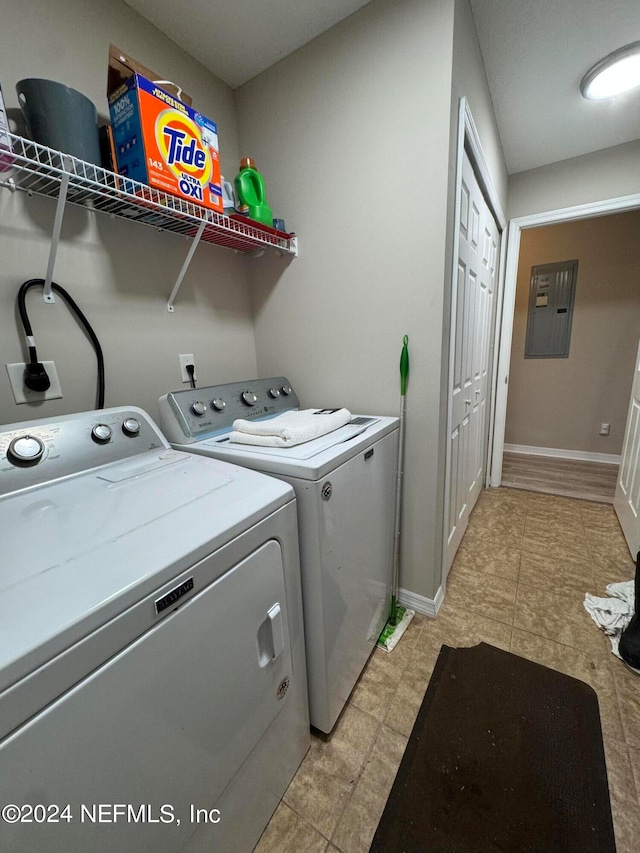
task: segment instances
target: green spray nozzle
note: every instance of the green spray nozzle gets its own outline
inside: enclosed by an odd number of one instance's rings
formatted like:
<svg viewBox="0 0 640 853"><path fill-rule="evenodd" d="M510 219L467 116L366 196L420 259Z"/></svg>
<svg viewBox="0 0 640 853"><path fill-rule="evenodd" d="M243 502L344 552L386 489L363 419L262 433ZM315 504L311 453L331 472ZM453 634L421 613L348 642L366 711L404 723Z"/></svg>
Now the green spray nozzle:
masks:
<svg viewBox="0 0 640 853"><path fill-rule="evenodd" d="M409 370L408 335L405 335L403 339L403 346L400 359L401 392L402 397L406 395L407 382L408 378Z"/></svg>

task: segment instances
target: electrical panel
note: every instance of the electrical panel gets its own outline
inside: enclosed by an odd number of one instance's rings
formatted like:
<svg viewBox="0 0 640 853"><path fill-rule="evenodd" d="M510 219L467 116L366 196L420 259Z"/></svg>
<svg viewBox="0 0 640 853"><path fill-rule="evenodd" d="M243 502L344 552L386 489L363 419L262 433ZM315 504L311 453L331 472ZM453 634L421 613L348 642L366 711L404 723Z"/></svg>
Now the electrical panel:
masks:
<svg viewBox="0 0 640 853"><path fill-rule="evenodd" d="M577 277L578 261L572 260L563 262L533 266L531 272L527 328L525 348L525 358L566 358L569 354L571 330Z"/></svg>

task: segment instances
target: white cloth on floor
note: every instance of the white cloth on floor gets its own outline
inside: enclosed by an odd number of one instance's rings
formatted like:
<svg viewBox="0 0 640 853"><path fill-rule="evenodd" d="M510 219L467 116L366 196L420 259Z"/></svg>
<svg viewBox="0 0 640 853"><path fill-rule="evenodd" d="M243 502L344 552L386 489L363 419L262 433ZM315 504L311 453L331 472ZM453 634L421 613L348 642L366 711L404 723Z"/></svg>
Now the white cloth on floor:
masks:
<svg viewBox="0 0 640 853"><path fill-rule="evenodd" d="M587 593L584 600L584 607L594 621L609 637L612 647L613 654L619 657L618 646L620 636L631 620L634 613L634 580L610 584L605 588L610 598L597 597Z"/></svg>
<svg viewBox="0 0 640 853"><path fill-rule="evenodd" d="M258 421L238 419L233 422L230 440L239 443L273 447L291 447L318 438L343 426L351 421L351 413L345 408L338 409L313 409L288 411L274 417Z"/></svg>
<svg viewBox="0 0 640 853"><path fill-rule="evenodd" d="M634 591L634 580L608 584L605 591L610 595L627 602L632 613L633 612L635 596Z"/></svg>

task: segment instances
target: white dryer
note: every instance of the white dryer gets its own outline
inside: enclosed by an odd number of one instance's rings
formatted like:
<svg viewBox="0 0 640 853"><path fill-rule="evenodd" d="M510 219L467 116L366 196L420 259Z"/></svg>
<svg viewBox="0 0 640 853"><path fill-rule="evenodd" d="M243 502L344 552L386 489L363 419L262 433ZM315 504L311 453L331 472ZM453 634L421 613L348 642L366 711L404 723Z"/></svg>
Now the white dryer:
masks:
<svg viewBox="0 0 640 853"><path fill-rule="evenodd" d="M391 417L355 416L347 425L316 439L289 448L274 448L234 443L230 440L231 426L236 418L265 419L299 407L298 397L285 376L172 392L160 399L160 422L166 436L175 448L221 459L273 475L293 486L297 499L311 724L326 733L331 731L375 645L389 615L392 575L399 419Z"/></svg>
<svg viewBox="0 0 640 853"><path fill-rule="evenodd" d="M14 853L89 851L96 853L173 853L184 850L251 851L310 745L295 501L291 487L245 468L172 450L150 418L139 408L115 408L0 428L0 805L0 849Z"/></svg>

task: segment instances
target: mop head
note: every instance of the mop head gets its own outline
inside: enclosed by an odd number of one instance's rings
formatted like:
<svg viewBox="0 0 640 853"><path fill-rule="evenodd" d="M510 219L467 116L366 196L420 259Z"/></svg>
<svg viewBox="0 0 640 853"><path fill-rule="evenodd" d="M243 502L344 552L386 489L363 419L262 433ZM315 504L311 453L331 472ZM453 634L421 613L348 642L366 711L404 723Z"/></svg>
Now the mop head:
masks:
<svg viewBox="0 0 640 853"><path fill-rule="evenodd" d="M395 611L395 619L389 619L382 632L378 640L377 646L388 652L391 652L404 634L415 615L415 611L398 605Z"/></svg>

